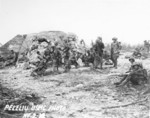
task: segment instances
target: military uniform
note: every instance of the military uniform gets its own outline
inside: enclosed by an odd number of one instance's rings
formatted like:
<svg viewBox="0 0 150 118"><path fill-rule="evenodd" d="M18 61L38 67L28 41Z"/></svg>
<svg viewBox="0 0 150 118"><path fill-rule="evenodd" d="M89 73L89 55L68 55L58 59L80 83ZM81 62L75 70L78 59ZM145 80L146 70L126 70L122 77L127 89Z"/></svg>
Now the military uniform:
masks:
<svg viewBox="0 0 150 118"><path fill-rule="evenodd" d="M101 67L99 68L102 68L103 60L103 53L104 45L102 41L99 40L102 38L96 40L96 44L94 46L94 68L97 68L99 65L99 63Z"/></svg>
<svg viewBox="0 0 150 118"><path fill-rule="evenodd" d="M90 57L89 53L85 53L83 56L83 61L85 65L85 66L89 66L89 55Z"/></svg>
<svg viewBox="0 0 150 118"><path fill-rule="evenodd" d="M48 63L51 59L52 61L51 51L50 47L47 47L45 51L44 52L44 57L47 61Z"/></svg>
<svg viewBox="0 0 150 118"><path fill-rule="evenodd" d="M58 72L58 68L61 64L61 58L62 60L60 51L56 46L54 50L54 54L53 57L54 55L53 62L53 68L54 72L56 67Z"/></svg>
<svg viewBox="0 0 150 118"><path fill-rule="evenodd" d="M120 52L120 47L117 41L117 38L115 38L111 39L116 41L112 43L111 44L111 59L114 64L114 67L117 68L117 60L119 56Z"/></svg>
<svg viewBox="0 0 150 118"><path fill-rule="evenodd" d="M133 56L136 58L140 58L142 55L139 48L136 48L133 53Z"/></svg>
<svg viewBox="0 0 150 118"><path fill-rule="evenodd" d="M147 53L149 53L150 47L150 46L149 42L145 40L144 43L144 47Z"/></svg>
<svg viewBox="0 0 150 118"><path fill-rule="evenodd" d="M66 45L63 52L64 53L64 57L62 58L64 58L65 72L68 72L69 71L71 67L71 63L69 59L70 58L70 54L71 54L69 45Z"/></svg>
<svg viewBox="0 0 150 118"><path fill-rule="evenodd" d="M11 50L11 54L8 55L10 56L8 56L4 65L7 66L12 65L16 65L18 58L18 54L20 53L16 52L13 52L15 51Z"/></svg>
<svg viewBox="0 0 150 118"><path fill-rule="evenodd" d="M105 50L103 56L104 61L105 59L105 65L113 65L113 64L110 60L110 53L109 55L108 51Z"/></svg>
<svg viewBox="0 0 150 118"><path fill-rule="evenodd" d="M74 52L73 51L70 57L71 65L75 65L76 68L78 68L77 58L77 54Z"/></svg>
<svg viewBox="0 0 150 118"><path fill-rule="evenodd" d="M46 58L45 60L44 55L42 55L38 52L36 53L38 54L37 59L38 59L34 64L36 67L31 74L31 76L40 76L38 75L42 76L47 68Z"/></svg>
<svg viewBox="0 0 150 118"><path fill-rule="evenodd" d="M117 84L117 85L122 86L123 86L129 83L130 82L134 85L139 85L144 83L147 82L148 78L147 80L147 70L143 68L142 64L140 63L135 63L137 62L133 63L130 69L130 70L129 74L125 75L123 79L118 83Z"/></svg>

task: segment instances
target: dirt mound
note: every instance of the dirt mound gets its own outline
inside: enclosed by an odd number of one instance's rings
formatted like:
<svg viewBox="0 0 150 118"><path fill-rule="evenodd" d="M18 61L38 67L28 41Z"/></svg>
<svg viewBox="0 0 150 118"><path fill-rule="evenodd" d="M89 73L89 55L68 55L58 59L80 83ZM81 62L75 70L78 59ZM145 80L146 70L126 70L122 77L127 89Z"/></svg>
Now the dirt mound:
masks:
<svg viewBox="0 0 150 118"><path fill-rule="evenodd" d="M5 55L8 55L9 54L9 50L15 50L15 52L23 52L29 48L31 47L32 43L32 41L35 37L40 38L44 38L49 41L53 42L57 42L56 41L60 44L60 46L64 45L64 42L62 41L66 40L67 37L71 37L75 40L77 40L77 36L75 34L71 33L67 33L60 31L42 31L44 32L34 33L22 35L18 35L16 36L1 47L0 48L1 53ZM81 46L80 47L81 49Z"/></svg>
<svg viewBox="0 0 150 118"><path fill-rule="evenodd" d="M39 38L46 38L48 40L59 40L61 38L65 37L67 34L63 32L59 31L44 31L46 32L35 33L22 35L18 35L16 36L1 47L0 48L1 53L5 55L6 55L10 52L8 51L12 49L15 50L17 52L21 51L20 50L20 48L23 52L24 50L24 49L28 48L31 44L31 40L36 36Z"/></svg>

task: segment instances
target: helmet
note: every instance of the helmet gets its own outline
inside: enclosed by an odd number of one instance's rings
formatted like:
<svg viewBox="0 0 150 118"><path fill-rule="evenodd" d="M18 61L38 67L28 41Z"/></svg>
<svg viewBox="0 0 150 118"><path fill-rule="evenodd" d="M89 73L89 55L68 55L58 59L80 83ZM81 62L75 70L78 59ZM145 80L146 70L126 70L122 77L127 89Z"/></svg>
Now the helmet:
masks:
<svg viewBox="0 0 150 118"><path fill-rule="evenodd" d="M117 40L117 37L113 37L112 40Z"/></svg>
<svg viewBox="0 0 150 118"><path fill-rule="evenodd" d="M137 62L132 65L133 67L136 66L143 67L142 64L143 63L139 63Z"/></svg>
<svg viewBox="0 0 150 118"><path fill-rule="evenodd" d="M128 61L134 61L136 60L132 57L128 59L130 60Z"/></svg>

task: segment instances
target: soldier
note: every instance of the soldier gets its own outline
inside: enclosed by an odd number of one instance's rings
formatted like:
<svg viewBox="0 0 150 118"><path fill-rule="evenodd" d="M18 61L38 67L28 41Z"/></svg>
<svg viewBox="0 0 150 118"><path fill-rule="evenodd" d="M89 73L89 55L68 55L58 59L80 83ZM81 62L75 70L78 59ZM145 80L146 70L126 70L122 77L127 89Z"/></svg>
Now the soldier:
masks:
<svg viewBox="0 0 150 118"><path fill-rule="evenodd" d="M8 65L12 65L16 66L16 65L18 58L18 54L20 53L13 51L15 50L11 50L11 52L8 58L8 63L6 60L6 67Z"/></svg>
<svg viewBox="0 0 150 118"><path fill-rule="evenodd" d="M43 55L42 56L38 50L37 53L38 57L37 55L38 60L35 64L36 67L31 74L31 76L36 76L41 75L42 76L47 68L46 60Z"/></svg>
<svg viewBox="0 0 150 118"><path fill-rule="evenodd" d="M147 53L149 53L150 47L150 46L149 42L145 40L144 43L144 47Z"/></svg>
<svg viewBox="0 0 150 118"><path fill-rule="evenodd" d="M59 70L58 69L61 64L61 59L62 59L61 55L60 48L56 47L54 48L54 52L53 65L53 70L56 71L56 69L58 73Z"/></svg>
<svg viewBox="0 0 150 118"><path fill-rule="evenodd" d="M112 38L113 42L111 44L111 59L114 64L114 67L117 68L117 60L119 56L120 52L120 46L119 45L116 37Z"/></svg>
<svg viewBox="0 0 150 118"><path fill-rule="evenodd" d="M133 55L133 57L137 58L141 58L142 54L141 53L140 48L136 47L138 48L135 48L135 49L132 55Z"/></svg>
<svg viewBox="0 0 150 118"><path fill-rule="evenodd" d="M89 55L89 51L87 51L84 55L83 53L82 59L84 63L84 66L88 67L89 65L89 60L88 62Z"/></svg>
<svg viewBox="0 0 150 118"><path fill-rule="evenodd" d="M120 86L128 85L129 81L130 82L134 85L139 85L144 83L147 82L148 78L147 80L147 70L143 68L143 67L141 63L134 62L136 61L133 59L129 59L130 63L131 61L131 66L129 70L130 71L127 71L123 78L120 82L115 83L115 85Z"/></svg>
<svg viewBox="0 0 150 118"><path fill-rule="evenodd" d="M69 60L71 52L70 47L68 43L67 42L63 50L63 56L64 60L65 70L64 72L68 72L70 70L71 66L70 60Z"/></svg>
<svg viewBox="0 0 150 118"><path fill-rule="evenodd" d="M81 46L85 47L85 43L83 38L80 42Z"/></svg>
<svg viewBox="0 0 150 118"><path fill-rule="evenodd" d="M44 52L44 56L48 63L49 60L51 60L51 49L50 48L52 47L48 46Z"/></svg>
<svg viewBox="0 0 150 118"><path fill-rule="evenodd" d="M76 68L78 68L77 58L77 54L74 50L71 54L69 61L70 60L71 61L71 65L75 65Z"/></svg>
<svg viewBox="0 0 150 118"><path fill-rule="evenodd" d="M123 49L122 48L121 42L118 42L119 46L119 50Z"/></svg>
<svg viewBox="0 0 150 118"><path fill-rule="evenodd" d="M90 65L88 64L92 63L94 66L94 61L95 57L93 56L95 56L93 51L92 48L89 50L87 50L87 52L84 58L86 59L84 59L85 61L85 65L88 66Z"/></svg>
<svg viewBox="0 0 150 118"><path fill-rule="evenodd" d="M104 43L102 42L102 38L100 37L98 37L94 46L94 54L95 52L94 59L94 68L96 69L99 65L100 63L100 67L102 70L103 59L103 55Z"/></svg>
<svg viewBox="0 0 150 118"><path fill-rule="evenodd" d="M110 55L108 51L106 50L104 50L103 58L105 61L105 65L113 65L113 64L110 60Z"/></svg>

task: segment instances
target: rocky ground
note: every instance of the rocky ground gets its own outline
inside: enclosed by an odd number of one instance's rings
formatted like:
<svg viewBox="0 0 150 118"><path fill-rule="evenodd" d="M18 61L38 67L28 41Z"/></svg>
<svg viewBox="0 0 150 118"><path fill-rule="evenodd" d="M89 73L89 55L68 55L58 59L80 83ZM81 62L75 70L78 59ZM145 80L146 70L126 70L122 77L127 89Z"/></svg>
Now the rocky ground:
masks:
<svg viewBox="0 0 150 118"><path fill-rule="evenodd" d="M50 110L46 112L46 117L49 118L149 118L150 113L149 112L149 98L148 94L144 95L142 93L146 90L148 85L146 86L137 86L128 88L126 87L118 87L120 88L115 87L113 83L119 81L121 77L117 75L125 73L130 66L127 59L124 58L125 54L119 58L119 65L118 69L115 69L110 66L104 66L104 70L94 70L89 67L89 68L82 67L78 69L72 69L69 73L65 73L57 75L48 75L43 77L37 78L30 77L29 74L30 72L27 70L22 70L21 68L17 68L12 67L12 68L0 70L1 84L2 82L3 86L11 89L19 94L30 93L35 93L41 96L41 105L49 106ZM145 60L136 60L141 61L146 69L150 70L150 58ZM55 110L52 108L55 107Z"/></svg>

